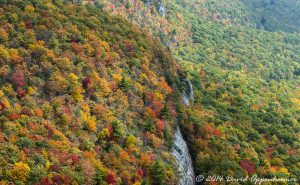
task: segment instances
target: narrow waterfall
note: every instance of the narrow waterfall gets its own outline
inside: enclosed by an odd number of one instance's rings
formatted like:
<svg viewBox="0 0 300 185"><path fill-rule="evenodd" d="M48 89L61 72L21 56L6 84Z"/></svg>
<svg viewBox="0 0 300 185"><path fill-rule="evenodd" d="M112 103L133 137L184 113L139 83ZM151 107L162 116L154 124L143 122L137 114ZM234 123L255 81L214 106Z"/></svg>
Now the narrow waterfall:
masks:
<svg viewBox="0 0 300 185"><path fill-rule="evenodd" d="M182 100L184 104L188 107L190 106L190 101L193 102L194 100L194 95L193 86L190 80L189 79L185 79L184 82L186 82L189 88L187 92L186 91L182 92Z"/></svg>
<svg viewBox="0 0 300 185"><path fill-rule="evenodd" d="M158 12L159 10L160 16L165 17L166 15L166 13L164 3L165 2L161 1L159 7Z"/></svg>
<svg viewBox="0 0 300 185"><path fill-rule="evenodd" d="M175 140L173 149L172 153L176 160L179 167L179 170L181 174L180 180L179 181L179 185L194 185L195 183L195 177L193 169L191 157L189 153L187 145L184 139L183 138L179 127L177 127L175 135ZM183 102L187 107L190 106L190 101L193 101L194 99L192 83L191 84L190 80L186 79L185 82L187 82L189 86L189 92L183 92L182 95L182 100Z"/></svg>
<svg viewBox="0 0 300 185"><path fill-rule="evenodd" d="M185 106L186 105L188 108L190 105L190 99L188 95L187 96L186 92L184 92L180 95L182 96L182 100Z"/></svg>
<svg viewBox="0 0 300 185"><path fill-rule="evenodd" d="M194 93L193 86L190 80L188 79L184 80L188 83L189 87L189 99L192 101L194 101Z"/></svg>

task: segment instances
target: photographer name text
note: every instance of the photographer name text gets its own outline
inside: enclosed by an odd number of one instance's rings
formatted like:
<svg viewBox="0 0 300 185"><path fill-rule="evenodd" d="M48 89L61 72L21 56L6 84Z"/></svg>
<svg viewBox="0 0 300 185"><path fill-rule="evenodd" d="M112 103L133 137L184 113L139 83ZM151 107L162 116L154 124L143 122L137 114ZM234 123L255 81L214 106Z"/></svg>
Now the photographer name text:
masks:
<svg viewBox="0 0 300 185"><path fill-rule="evenodd" d="M297 182L297 180L293 178L282 178L275 176L271 178L261 178L256 175L251 176L247 176L243 178L236 178L232 176L228 176L216 175L208 176L206 177L202 175L198 175L196 178L196 182L223 182L221 181L230 182L252 182L252 183L260 185L265 182Z"/></svg>

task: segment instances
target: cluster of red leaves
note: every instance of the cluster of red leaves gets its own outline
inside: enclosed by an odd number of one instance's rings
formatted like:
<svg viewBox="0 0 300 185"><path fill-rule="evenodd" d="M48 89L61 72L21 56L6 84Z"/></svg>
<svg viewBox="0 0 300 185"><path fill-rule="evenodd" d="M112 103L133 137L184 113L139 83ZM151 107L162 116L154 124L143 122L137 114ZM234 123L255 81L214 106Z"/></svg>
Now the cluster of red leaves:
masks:
<svg viewBox="0 0 300 185"><path fill-rule="evenodd" d="M17 70L12 76L12 80L15 86L18 88L25 86L26 82L25 84L25 77L23 72L19 70Z"/></svg>
<svg viewBox="0 0 300 185"><path fill-rule="evenodd" d="M92 83L91 82L90 78L88 77L87 77L83 79L82 83L82 87L85 89L89 88L88 87L88 84Z"/></svg>
<svg viewBox="0 0 300 185"><path fill-rule="evenodd" d="M214 135L218 137L222 136L221 135L221 132L219 130L212 126L208 124L205 124L203 127L204 130L208 135L210 138L210 135Z"/></svg>
<svg viewBox="0 0 300 185"><path fill-rule="evenodd" d="M255 173L255 166L253 162L248 160L241 160L240 163L240 165L244 171L248 173L253 174Z"/></svg>
<svg viewBox="0 0 300 185"><path fill-rule="evenodd" d="M156 123L156 128L158 132L160 132L164 130L165 126L165 125L164 121L160 120L157 120Z"/></svg>
<svg viewBox="0 0 300 185"><path fill-rule="evenodd" d="M111 173L108 173L106 177L106 182L109 184L114 184L116 182L115 178L115 174Z"/></svg>
<svg viewBox="0 0 300 185"><path fill-rule="evenodd" d="M127 40L124 41L125 47L126 52L130 52L134 50L134 48L131 42Z"/></svg>
<svg viewBox="0 0 300 185"><path fill-rule="evenodd" d="M8 116L8 117L10 120L14 120L20 118L20 115L16 113L13 113Z"/></svg>
<svg viewBox="0 0 300 185"><path fill-rule="evenodd" d="M6 107L3 103L3 102L0 101L0 109L1 111L6 109Z"/></svg>

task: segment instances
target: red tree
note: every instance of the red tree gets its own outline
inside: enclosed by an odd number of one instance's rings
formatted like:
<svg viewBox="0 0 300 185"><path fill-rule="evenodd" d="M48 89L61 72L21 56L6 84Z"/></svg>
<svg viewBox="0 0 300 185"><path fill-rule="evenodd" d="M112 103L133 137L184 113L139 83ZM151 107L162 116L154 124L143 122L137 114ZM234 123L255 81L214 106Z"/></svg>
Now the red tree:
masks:
<svg viewBox="0 0 300 185"><path fill-rule="evenodd" d="M108 175L107 173L106 180L108 184L115 184L116 180L115 179L115 175L113 173L109 173Z"/></svg>
<svg viewBox="0 0 300 185"><path fill-rule="evenodd" d="M243 170L251 174L254 174L255 172L255 166L253 162L248 160L241 160L240 162L240 166L241 166Z"/></svg>
<svg viewBox="0 0 300 185"><path fill-rule="evenodd" d="M25 84L25 77L23 72L19 70L16 70L14 74L12 76L12 80L14 84L17 88L25 86L26 82Z"/></svg>
<svg viewBox="0 0 300 185"><path fill-rule="evenodd" d="M142 178L143 176L143 170L140 168L138 171L138 176Z"/></svg>
<svg viewBox="0 0 300 185"><path fill-rule="evenodd" d="M156 127L157 131L161 132L161 130L162 132L165 127L165 125L164 121L160 120L156 121Z"/></svg>

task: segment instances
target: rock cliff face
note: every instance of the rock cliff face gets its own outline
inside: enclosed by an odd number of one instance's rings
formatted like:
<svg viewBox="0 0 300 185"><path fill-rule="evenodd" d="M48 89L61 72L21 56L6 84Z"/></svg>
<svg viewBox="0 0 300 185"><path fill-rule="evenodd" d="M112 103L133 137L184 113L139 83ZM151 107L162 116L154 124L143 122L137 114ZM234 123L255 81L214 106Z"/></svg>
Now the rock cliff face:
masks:
<svg viewBox="0 0 300 185"><path fill-rule="evenodd" d="M179 127L177 127L175 135L175 138L174 145L172 153L176 160L179 167L179 171L181 172L181 176L179 181L179 185L191 185L195 184L195 177L190 154L186 143L182 135ZM189 87L188 92L183 92L182 95L182 100L183 102L187 107L190 106L190 101L194 101L193 88L191 81L187 79L185 79Z"/></svg>
<svg viewBox="0 0 300 185"><path fill-rule="evenodd" d="M174 147L172 153L176 160L179 167L179 171L181 172L181 176L179 181L179 185L191 185L195 184L195 177L193 169L191 157L186 143L182 136L180 129L178 127L175 134L175 138Z"/></svg>

